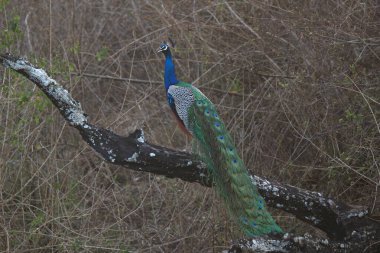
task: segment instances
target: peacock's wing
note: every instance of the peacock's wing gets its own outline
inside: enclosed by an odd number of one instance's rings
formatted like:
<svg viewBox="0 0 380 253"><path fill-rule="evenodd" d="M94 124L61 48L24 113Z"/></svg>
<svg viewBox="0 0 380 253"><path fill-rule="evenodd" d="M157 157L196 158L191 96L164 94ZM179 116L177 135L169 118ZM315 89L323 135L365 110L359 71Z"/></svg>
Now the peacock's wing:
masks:
<svg viewBox="0 0 380 253"><path fill-rule="evenodd" d="M195 138L194 138L196 150L201 160L207 165L218 193L227 205L231 214L237 221L245 233L250 236L254 236L271 233L282 233L281 229L275 222L270 214L266 209L264 201L260 195L249 174L234 145L231 137L224 125L211 101L200 91L192 86L190 87L182 87L188 90L191 89L192 93L191 97L192 105L185 105L188 109L186 116L187 126Z"/></svg>
<svg viewBox="0 0 380 253"><path fill-rule="evenodd" d="M174 112L176 116L190 133L191 134L193 133L192 132L189 126L189 123L188 112L190 108L194 102L195 98L191 88L191 85L180 81L179 85L172 85L169 87L167 97L168 95L169 104Z"/></svg>

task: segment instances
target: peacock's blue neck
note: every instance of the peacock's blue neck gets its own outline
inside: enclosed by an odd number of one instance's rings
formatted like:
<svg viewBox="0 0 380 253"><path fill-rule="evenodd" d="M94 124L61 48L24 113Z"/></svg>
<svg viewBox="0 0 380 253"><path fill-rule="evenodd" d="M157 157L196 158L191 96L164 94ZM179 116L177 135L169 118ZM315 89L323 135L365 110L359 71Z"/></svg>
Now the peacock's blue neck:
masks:
<svg viewBox="0 0 380 253"><path fill-rule="evenodd" d="M166 92L167 92L170 86L173 85L177 84L179 82L176 77L175 70L175 68L171 53L169 50L165 55L166 56L165 65L164 81Z"/></svg>

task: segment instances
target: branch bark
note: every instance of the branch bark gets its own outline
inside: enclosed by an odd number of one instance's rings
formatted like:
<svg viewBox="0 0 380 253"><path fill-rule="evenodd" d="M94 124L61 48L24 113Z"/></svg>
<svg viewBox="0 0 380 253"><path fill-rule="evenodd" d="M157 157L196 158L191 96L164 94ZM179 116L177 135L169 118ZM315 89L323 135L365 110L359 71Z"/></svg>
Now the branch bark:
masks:
<svg viewBox="0 0 380 253"><path fill-rule="evenodd" d="M360 250L377 248L380 238L380 223L371 220L366 209L353 209L346 204L325 196L321 193L308 191L284 184L267 180L267 179L252 175L252 183L256 184L260 192L269 206L292 214L299 219L325 232L332 241L315 239L308 236L294 236L288 234L281 238L271 236L236 242L230 250L234 252L244 249L266 252L291 252L295 250L309 252L333 252L356 252ZM99 154L108 162L135 170L149 172L172 178L177 178L190 182L196 182L208 187L213 185L208 175L205 165L194 159L191 154L152 144L146 141L142 130L138 130L126 137L118 135L109 130L90 124L87 119L87 115L83 112L80 103L73 99L69 92L47 75L45 71L34 66L24 59L15 57L9 54L0 55L0 61L4 66L12 69L23 75L37 85L55 105L68 123L79 131L83 139ZM375 243L373 247L369 247L371 243Z"/></svg>

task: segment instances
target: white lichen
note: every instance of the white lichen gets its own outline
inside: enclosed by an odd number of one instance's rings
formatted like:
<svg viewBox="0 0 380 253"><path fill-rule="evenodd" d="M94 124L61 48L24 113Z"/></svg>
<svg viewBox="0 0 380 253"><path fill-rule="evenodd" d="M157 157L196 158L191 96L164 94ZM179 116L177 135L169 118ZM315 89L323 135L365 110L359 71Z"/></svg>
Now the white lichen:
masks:
<svg viewBox="0 0 380 253"><path fill-rule="evenodd" d="M107 150L107 152L110 156L115 157L116 157L116 155L112 149L108 149L110 150Z"/></svg>
<svg viewBox="0 0 380 253"><path fill-rule="evenodd" d="M187 164L187 166L191 166L192 165L192 161L188 161Z"/></svg>
<svg viewBox="0 0 380 253"><path fill-rule="evenodd" d="M145 139L143 130L139 130L141 131L141 134L137 139L138 142L143 143L145 142Z"/></svg>
<svg viewBox="0 0 380 253"><path fill-rule="evenodd" d="M202 171L207 168L206 164L202 163L200 163L197 165L197 169Z"/></svg>
<svg viewBox="0 0 380 253"><path fill-rule="evenodd" d="M71 125L81 125L87 122L87 119L82 110L80 103L74 100L71 96L69 92L61 86L53 79L48 76L46 72L42 69L37 68L33 66L24 59L20 59L13 61L5 59L3 64L15 70L23 70L27 74L29 79L36 81L49 96L53 97L58 104L58 108L62 111Z"/></svg>
<svg viewBox="0 0 380 253"><path fill-rule="evenodd" d="M305 219L308 220L309 220L315 224L319 224L320 222L320 220L313 216L305 216Z"/></svg>
<svg viewBox="0 0 380 253"><path fill-rule="evenodd" d="M86 123L87 122L87 118L86 117L83 113L84 112L80 111L69 109L69 113L70 112L67 118L70 124L70 125L74 125L74 126L78 125L82 125ZM87 127L88 129L88 124Z"/></svg>
<svg viewBox="0 0 380 253"><path fill-rule="evenodd" d="M24 70L27 74L35 79L36 79L40 80L41 84L46 87L47 86L51 83L56 83L55 80L51 79L43 69L40 69L36 68L23 59L19 59L16 61L11 61L7 59L4 60L4 65L9 67L15 70Z"/></svg>
<svg viewBox="0 0 380 253"><path fill-rule="evenodd" d="M281 196L279 194L279 189L276 187L272 187L272 189L273 195L277 196Z"/></svg>
<svg viewBox="0 0 380 253"><path fill-rule="evenodd" d="M154 153L150 153L149 156L151 157L155 157L157 155Z"/></svg>
<svg viewBox="0 0 380 253"><path fill-rule="evenodd" d="M277 240L268 240L257 238L258 239L254 239L249 242L249 245L241 245L241 249L246 247L253 251L254 252L258 251L263 252L275 252L273 251L280 252L287 252L286 247L289 243L289 242Z"/></svg>
<svg viewBox="0 0 380 253"><path fill-rule="evenodd" d="M90 143L94 146L95 145L95 141L93 137L91 136L89 139Z"/></svg>
<svg viewBox="0 0 380 253"><path fill-rule="evenodd" d="M333 200L329 199L327 201L330 206L330 207L334 207L335 206L335 202Z"/></svg>
<svg viewBox="0 0 380 253"><path fill-rule="evenodd" d="M132 156L127 159L128 162L137 162L138 155L139 154L135 152Z"/></svg>
<svg viewBox="0 0 380 253"><path fill-rule="evenodd" d="M366 210L362 210L364 211L358 211L360 212L355 211L348 214L347 217L347 218L358 217L360 218L368 214L368 211Z"/></svg>
<svg viewBox="0 0 380 253"><path fill-rule="evenodd" d="M293 240L295 242L301 245L302 245L305 240L305 238L301 236L297 236L299 237L294 237Z"/></svg>
<svg viewBox="0 0 380 253"><path fill-rule="evenodd" d="M321 244L322 244L327 246L329 243L328 239L323 239L322 241L321 239Z"/></svg>
<svg viewBox="0 0 380 253"><path fill-rule="evenodd" d="M320 202L322 206L327 207L326 200L325 198L320 197L319 199L319 203Z"/></svg>

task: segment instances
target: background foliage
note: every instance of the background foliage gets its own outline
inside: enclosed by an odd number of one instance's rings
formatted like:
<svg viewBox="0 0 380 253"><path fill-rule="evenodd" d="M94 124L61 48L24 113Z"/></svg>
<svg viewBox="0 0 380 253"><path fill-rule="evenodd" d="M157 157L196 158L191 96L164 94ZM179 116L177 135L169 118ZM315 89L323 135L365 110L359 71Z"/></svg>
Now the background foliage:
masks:
<svg viewBox="0 0 380 253"><path fill-rule="evenodd" d="M171 36L177 43L175 54L178 76L182 80L192 82L214 101L232 134L247 166L259 175L307 189L319 191L350 204L368 206L375 219L379 217L380 150L380 74L380 43L379 6L377 1L237 1L144 1L98 0L46 1L0 0L0 50L23 56L46 70L78 99L92 122L126 135L137 127L144 129L150 142L188 150L192 149L190 143L179 131L169 112L162 83L163 57L155 52L160 42ZM129 171L105 163L83 142L77 132L66 124L54 107L37 88L23 77L1 67L0 106L1 113L0 140L0 252L130 252L218 252L240 235L211 189L163 177ZM287 231L323 234L301 224L287 214L274 211L274 215Z"/></svg>

